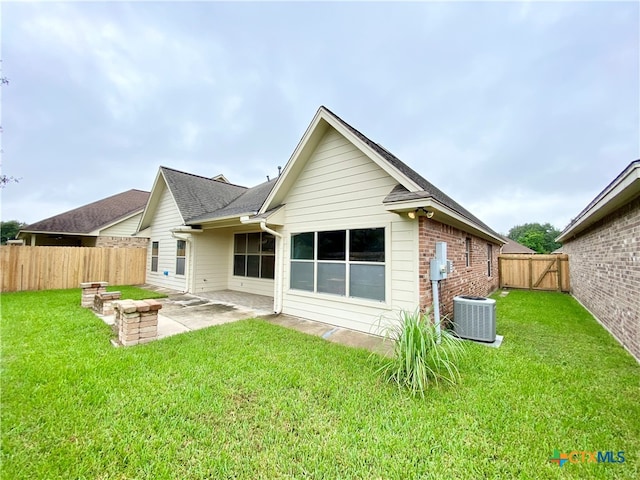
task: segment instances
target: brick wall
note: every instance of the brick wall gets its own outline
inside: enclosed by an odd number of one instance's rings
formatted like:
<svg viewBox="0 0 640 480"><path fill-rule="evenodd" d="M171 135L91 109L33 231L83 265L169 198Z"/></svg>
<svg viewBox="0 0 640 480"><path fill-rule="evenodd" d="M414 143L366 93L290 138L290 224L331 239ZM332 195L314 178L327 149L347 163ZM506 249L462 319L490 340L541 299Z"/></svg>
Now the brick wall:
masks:
<svg viewBox="0 0 640 480"><path fill-rule="evenodd" d="M640 197L637 198L578 234L576 238L566 241L562 250L569 255L571 292L617 339L625 347L640 361Z"/></svg>
<svg viewBox="0 0 640 480"><path fill-rule="evenodd" d="M138 237L130 237L108 236L100 236L96 238L95 247L141 247L146 248L148 244L149 240L148 238Z"/></svg>
<svg viewBox="0 0 640 480"><path fill-rule="evenodd" d="M453 298L458 295L486 296L498 288L499 283L498 272L498 264L499 244L492 244L492 252L491 277L488 276L488 241L458 229L424 217L420 217L419 230L419 245L420 257L419 261L420 289L420 307L424 310L432 305L432 292L430 276L430 261L435 255L435 243L442 241L447 242L447 258L453 261L453 272L449 274L447 279L440 281L440 302L441 314L453 318ZM471 240L471 257L470 266L466 267L466 237Z"/></svg>

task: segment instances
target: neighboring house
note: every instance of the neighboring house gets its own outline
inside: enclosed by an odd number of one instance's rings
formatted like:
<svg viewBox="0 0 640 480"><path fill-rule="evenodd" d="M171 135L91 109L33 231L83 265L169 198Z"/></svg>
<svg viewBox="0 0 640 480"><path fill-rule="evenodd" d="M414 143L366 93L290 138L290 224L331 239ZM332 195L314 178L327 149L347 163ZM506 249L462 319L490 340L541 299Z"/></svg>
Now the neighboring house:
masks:
<svg viewBox="0 0 640 480"><path fill-rule="evenodd" d="M566 227L556 241L563 242L562 251L569 255L571 292L614 336L618 341L640 361L640 159L630 163L626 169L617 177Z"/></svg>
<svg viewBox="0 0 640 480"><path fill-rule="evenodd" d="M502 237L505 242L501 249L501 254L536 254L537 252L507 237Z"/></svg>
<svg viewBox="0 0 640 480"><path fill-rule="evenodd" d="M238 187L222 180L198 176L164 167L160 167L139 227L150 237L147 283L195 293L226 289L272 296L275 311L362 331L378 333L377 324L396 317L400 310L426 309L433 303L428 261L435 255L435 243L442 240L448 244L448 258L453 260L454 270L440 285L442 313L452 313L452 301L455 294L486 295L498 287L497 255L504 241L501 236L378 144L372 141L325 108L320 107L279 177L252 188Z"/></svg>
<svg viewBox="0 0 640 480"><path fill-rule="evenodd" d="M141 216L149 197L149 192L132 189L83 206L29 225L24 228L18 233L17 238L24 241L24 245L37 246L67 246L100 247L110 246L147 247L147 238L131 236L137 232Z"/></svg>

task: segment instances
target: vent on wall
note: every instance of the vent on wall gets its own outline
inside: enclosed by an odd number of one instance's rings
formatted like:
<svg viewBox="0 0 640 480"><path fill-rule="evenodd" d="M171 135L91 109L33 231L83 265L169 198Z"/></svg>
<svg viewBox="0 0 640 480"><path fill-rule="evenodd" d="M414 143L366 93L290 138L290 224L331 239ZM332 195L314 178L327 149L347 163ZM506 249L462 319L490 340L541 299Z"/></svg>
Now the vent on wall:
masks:
<svg viewBox="0 0 640 480"><path fill-rule="evenodd" d="M462 296L456 296L454 299L454 333L461 338L486 342L494 342L496 339L496 304L495 300L482 297Z"/></svg>

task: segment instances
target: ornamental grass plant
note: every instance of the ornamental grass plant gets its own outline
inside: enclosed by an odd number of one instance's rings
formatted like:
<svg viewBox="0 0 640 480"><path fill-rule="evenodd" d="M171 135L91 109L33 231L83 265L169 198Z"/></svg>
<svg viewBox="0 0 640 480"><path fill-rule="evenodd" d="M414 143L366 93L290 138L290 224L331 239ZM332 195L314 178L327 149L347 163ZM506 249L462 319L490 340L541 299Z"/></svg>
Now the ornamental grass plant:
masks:
<svg viewBox="0 0 640 480"><path fill-rule="evenodd" d="M385 329L385 336L393 340L394 344L393 356L386 361L379 370L385 380L394 383L399 387L408 389L412 394L424 396L425 390L432 384L437 385L441 382L452 385L458 383L460 379L458 365L465 351L465 347L462 341L444 329L439 330L431 317L430 312L422 313L418 311L411 312L400 311L398 323Z"/></svg>

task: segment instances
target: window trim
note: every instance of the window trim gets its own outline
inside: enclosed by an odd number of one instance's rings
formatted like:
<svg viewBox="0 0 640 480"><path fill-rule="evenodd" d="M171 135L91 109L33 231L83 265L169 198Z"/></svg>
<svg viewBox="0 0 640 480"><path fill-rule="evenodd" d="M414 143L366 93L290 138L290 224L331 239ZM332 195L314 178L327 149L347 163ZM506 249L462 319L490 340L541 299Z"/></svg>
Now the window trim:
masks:
<svg viewBox="0 0 640 480"><path fill-rule="evenodd" d="M178 239L176 243L176 276L185 276L187 268L186 262L187 254L187 240ZM184 261L183 267L183 272L179 274L179 259ZM184 250L184 255L179 255L180 249L180 242L184 243L184 247L182 250Z"/></svg>
<svg viewBox="0 0 640 480"><path fill-rule="evenodd" d="M275 280L276 257L277 245L276 247L277 238L268 232L260 231L251 231L249 232L234 232L233 236L232 257L231 272L232 276L236 278L262 280L267 280L271 281ZM248 256L259 256L258 276L248 276ZM273 277L263 277L263 257L273 257ZM258 252L249 252L248 249L249 234L260 234L259 244L260 246ZM273 252L264 252L262 249L263 239L267 234L273 238L274 246ZM244 256L244 275L238 275L235 271L235 260L236 256ZM236 237L242 234L245 238L245 252L236 252Z"/></svg>
<svg viewBox="0 0 640 480"><path fill-rule="evenodd" d="M339 301L370 306L374 303L377 307L390 305L391 290L390 285L391 246L390 237L390 224L367 226L356 225L347 227L337 227L314 230L310 231L306 229L289 232L289 247L288 251L289 271L289 280L286 288L289 293L306 296L313 298L324 297L334 302ZM350 291L351 271L351 265L371 265L384 267L384 283L383 287L384 299L376 299L364 297L352 296ZM350 260L350 231L355 230L375 230L383 228L384 242L384 261L372 261ZM318 263L329 264L338 264L345 265L345 294L338 294L318 291ZM345 235L345 260L318 260L318 232L342 231ZM313 290L308 290L291 287L291 266L293 262L313 264ZM314 244L313 249L313 259L293 259L293 236L306 233L313 233Z"/></svg>
<svg viewBox="0 0 640 480"><path fill-rule="evenodd" d="M492 278L492 268L493 264L492 260L493 254L493 246L491 243L487 243L487 276L488 278Z"/></svg>
<svg viewBox="0 0 640 480"><path fill-rule="evenodd" d="M151 258L150 271L156 273L159 271L159 241L152 241L151 244ZM154 259L155 261L155 269L154 266ZM154 255L154 251L155 249L155 253Z"/></svg>

